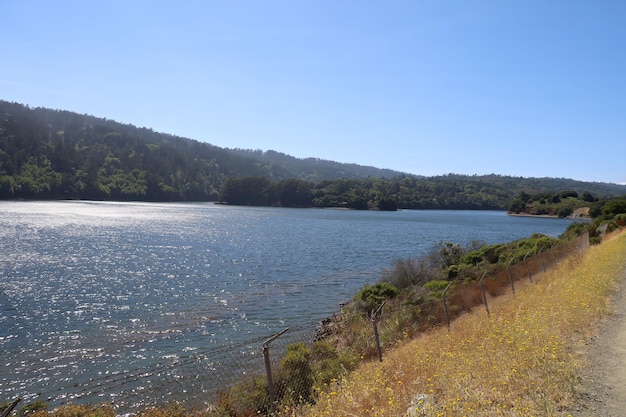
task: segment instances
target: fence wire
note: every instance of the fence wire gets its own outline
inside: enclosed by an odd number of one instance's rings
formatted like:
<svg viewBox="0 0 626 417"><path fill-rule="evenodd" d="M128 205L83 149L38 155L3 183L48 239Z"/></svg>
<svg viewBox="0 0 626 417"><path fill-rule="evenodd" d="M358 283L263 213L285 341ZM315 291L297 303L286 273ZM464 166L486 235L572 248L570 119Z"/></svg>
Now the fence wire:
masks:
<svg viewBox="0 0 626 417"><path fill-rule="evenodd" d="M383 309L378 322L378 330L381 335L381 342L383 348L393 344L402 337L411 336L426 329L443 325L462 314L485 304L486 300L480 283L476 281L470 285L452 290L442 300L428 300L417 308L409 305L405 305ZM518 288L523 281L531 282L538 279L540 275L570 256L584 251L589 245L589 235L585 234L573 240L543 251L538 254L527 258L518 263L509 265L506 269L485 276L482 283L487 298L499 296L509 291L514 292L517 284ZM372 342L371 346L364 350L365 356L372 357L375 347ZM373 334L370 340L374 340Z"/></svg>
<svg viewBox="0 0 626 417"><path fill-rule="evenodd" d="M75 378L67 383L47 392L29 396L25 404L43 400L52 408L67 404L91 404L102 403L111 405L119 415L137 412L153 406L161 406L175 402L182 404L187 410L210 410L223 392L237 382L254 375L264 375L262 346L267 337L260 337L239 343L190 352L186 355L180 355L169 360L162 360L143 367L105 374L99 377L85 379ZM282 338L272 345L272 356L278 360L284 355L288 344L300 341L311 341L315 338L316 324L292 329Z"/></svg>

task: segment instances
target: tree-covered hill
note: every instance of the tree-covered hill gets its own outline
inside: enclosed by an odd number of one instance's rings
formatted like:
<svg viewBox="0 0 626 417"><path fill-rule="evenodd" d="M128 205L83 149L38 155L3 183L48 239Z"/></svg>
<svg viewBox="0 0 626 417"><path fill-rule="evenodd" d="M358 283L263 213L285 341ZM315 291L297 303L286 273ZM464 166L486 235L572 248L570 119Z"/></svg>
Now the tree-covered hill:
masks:
<svg viewBox="0 0 626 417"><path fill-rule="evenodd" d="M434 177L420 177L389 170L311 158L299 159L274 151L258 151L222 148L206 143L100 118L66 111L35 108L0 100L0 199L67 199L177 201L213 201L224 200L230 203L296 206L330 206L389 209L396 207L412 208L475 209L506 209L510 200L523 191L530 193L575 190L579 193L589 192L598 197L626 194L626 186L550 178L521 178L496 175L474 176L452 174Z"/></svg>
<svg viewBox="0 0 626 417"><path fill-rule="evenodd" d="M208 200L217 198L217 191L226 177L233 175L265 175L278 178L286 174L278 167L269 167L248 158L239 157L225 150L208 144L118 123L113 121L69 112L37 108L33 109L17 104L0 101L0 198L62 198L118 200Z"/></svg>
<svg viewBox="0 0 626 417"><path fill-rule="evenodd" d="M343 178L348 178L352 179L373 177L378 178L382 177L387 178L392 178L406 174L397 171L353 164L340 163L316 158L298 158L275 151L271 150L267 151L242 149L233 149L232 151L240 155L253 158L269 164L273 166L281 166L285 168L294 175L295 178L313 182Z"/></svg>
<svg viewBox="0 0 626 417"><path fill-rule="evenodd" d="M221 148L205 143L95 117L71 112L29 107L0 100L0 198L62 198L103 200L214 201L218 199L218 193L226 178L240 176L257 176L275 180L300 177L316 178L364 177L359 169L367 169L368 175L401 174L393 171L351 165L335 164L333 172L327 174L326 163L310 164L296 175L288 167L270 160L266 161L249 154Z"/></svg>
<svg viewBox="0 0 626 417"><path fill-rule="evenodd" d="M511 188L507 188L494 181L499 176L473 176L446 175L433 177L420 177L402 176L391 178L373 178L328 180L314 183L298 179L283 180L275 182L259 177L235 177L227 179L220 193L220 201L230 204L293 207L340 207L354 209L372 209L385 210L410 209L493 210L506 210L519 194L526 194L523 190L531 184L535 187L549 187L554 184L587 185L589 189L602 190L604 186L594 187L594 183L579 183L571 180L529 179L515 179L511 177L503 177L503 181L511 184ZM608 187L609 190L626 192L626 189L616 188ZM600 192L603 197L611 194ZM586 191L580 194L591 194Z"/></svg>

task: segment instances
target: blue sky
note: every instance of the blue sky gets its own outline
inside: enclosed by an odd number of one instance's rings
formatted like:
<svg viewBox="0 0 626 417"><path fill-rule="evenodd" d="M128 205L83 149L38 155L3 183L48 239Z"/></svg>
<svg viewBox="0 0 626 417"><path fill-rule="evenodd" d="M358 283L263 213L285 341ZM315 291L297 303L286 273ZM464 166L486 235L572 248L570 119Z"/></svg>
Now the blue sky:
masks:
<svg viewBox="0 0 626 417"><path fill-rule="evenodd" d="M0 99L41 107L75 111L212 143L220 147L275 150L299 157L312 157L369 165L422 175L491 173L529 177L562 177L588 181L626 183L626 2L622 1L350 1L190 1L128 0L86 1L0 0Z"/></svg>

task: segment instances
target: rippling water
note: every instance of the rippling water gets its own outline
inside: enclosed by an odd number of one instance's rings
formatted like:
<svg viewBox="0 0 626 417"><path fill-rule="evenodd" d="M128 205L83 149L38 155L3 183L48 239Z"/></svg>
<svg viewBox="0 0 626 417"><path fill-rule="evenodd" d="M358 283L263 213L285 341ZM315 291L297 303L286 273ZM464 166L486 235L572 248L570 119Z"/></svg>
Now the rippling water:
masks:
<svg viewBox="0 0 626 417"><path fill-rule="evenodd" d="M336 210L226 207L212 204L173 204L77 202L1 202L0 213L0 402L17 396L38 397L62 383L74 383L98 375L118 373L129 367L171 359L190 351L265 336L285 327L317 322L338 310L339 304L351 298L359 288L378 279L380 272L398 258L421 256L440 240L466 244L473 240L495 243L526 237L538 231L555 237L564 231L570 220L508 217L502 212L432 211L370 212Z"/></svg>

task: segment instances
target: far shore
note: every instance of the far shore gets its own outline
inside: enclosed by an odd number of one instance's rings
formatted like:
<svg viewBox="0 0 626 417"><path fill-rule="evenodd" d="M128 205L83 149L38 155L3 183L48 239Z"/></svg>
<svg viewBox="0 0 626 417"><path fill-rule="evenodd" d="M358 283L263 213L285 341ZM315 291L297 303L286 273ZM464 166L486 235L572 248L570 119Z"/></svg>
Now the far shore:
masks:
<svg viewBox="0 0 626 417"><path fill-rule="evenodd" d="M538 217L543 218L560 219L558 218L577 220L591 221L591 217L577 215L573 215L565 217L559 217L558 215L554 215L544 214L538 215L525 212L515 213L511 212L507 212L507 215L511 216L522 217Z"/></svg>

